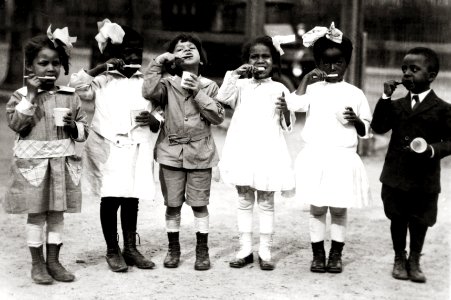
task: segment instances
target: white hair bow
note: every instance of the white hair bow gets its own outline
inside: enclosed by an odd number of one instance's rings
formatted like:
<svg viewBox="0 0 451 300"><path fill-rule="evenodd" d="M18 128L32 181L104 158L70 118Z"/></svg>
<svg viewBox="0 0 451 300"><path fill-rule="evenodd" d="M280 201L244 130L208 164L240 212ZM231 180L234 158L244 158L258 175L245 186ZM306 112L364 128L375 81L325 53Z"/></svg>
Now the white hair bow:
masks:
<svg viewBox="0 0 451 300"><path fill-rule="evenodd" d="M72 43L76 43L77 37L73 37L69 36L68 27L65 27L62 29L57 28L52 34L51 28L51 24L47 30L47 36L49 39L54 45L56 47L61 45L64 49L67 55L69 56L70 52L73 47ZM57 40L60 41L61 44L57 44Z"/></svg>
<svg viewBox="0 0 451 300"><path fill-rule="evenodd" d="M295 42L296 40L296 38L294 34L290 35L277 35L272 37L272 41L274 46L278 51L281 54L279 55L283 55L284 53L283 48L282 50L281 44L285 44Z"/></svg>
<svg viewBox="0 0 451 300"><path fill-rule="evenodd" d="M110 39L112 44L122 44L125 33L121 26L115 23L111 23L110 19L105 19L102 21L97 23L99 31L95 38L98 43L99 49L102 54L108 43L108 39Z"/></svg>
<svg viewBox="0 0 451 300"><path fill-rule="evenodd" d="M335 28L335 25L333 21L329 27L330 28L317 26L303 35L302 34L303 44L306 47L310 47L320 38L325 36L328 39L336 43L341 43L343 34L339 29Z"/></svg>

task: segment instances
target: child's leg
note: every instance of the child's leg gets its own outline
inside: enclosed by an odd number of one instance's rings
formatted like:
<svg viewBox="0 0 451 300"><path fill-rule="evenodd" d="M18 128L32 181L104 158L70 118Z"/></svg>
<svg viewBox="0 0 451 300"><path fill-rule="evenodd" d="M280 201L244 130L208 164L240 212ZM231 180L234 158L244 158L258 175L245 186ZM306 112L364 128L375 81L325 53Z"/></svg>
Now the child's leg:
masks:
<svg viewBox="0 0 451 300"><path fill-rule="evenodd" d="M272 261L271 252L272 241L274 229L274 192L264 191L257 191L257 197L259 214L260 236L260 241L258 253L259 253L259 260L261 269L266 270L273 270L275 266Z"/></svg>
<svg viewBox="0 0 451 300"><path fill-rule="evenodd" d="M342 267L342 262L341 258L345 239L347 218L347 209L345 208L330 207L331 219L331 248L329 253L329 257L326 268L327 271L333 273L341 273L343 268Z"/></svg>
<svg viewBox="0 0 451 300"><path fill-rule="evenodd" d="M166 228L168 239L168 251L164 261L164 266L168 268L174 268L178 267L180 260L180 249L179 236L181 216L181 210L182 206L185 201L185 194L187 175L186 170L179 168L172 167L164 165L160 165L159 173L161 188L164 199L164 203L166 206L165 221L166 219Z"/></svg>
<svg viewBox="0 0 451 300"><path fill-rule="evenodd" d="M107 250L106 259L108 264L113 272L122 272L128 269L119 247L117 239L117 211L121 203L121 198L113 197L102 197L100 205L100 217L102 229L107 246Z"/></svg>
<svg viewBox="0 0 451 300"><path fill-rule="evenodd" d="M139 268L144 269L150 269L156 266L152 261L147 259L137 250L136 245L137 226L138 208L139 200L136 198L123 198L121 206L121 221L123 234L124 244L124 248L122 253L127 265L135 265Z"/></svg>
<svg viewBox="0 0 451 300"><path fill-rule="evenodd" d="M236 255L235 259L231 260L229 264L231 267L238 268L242 268L248 264L253 262L252 243L252 236L253 214L253 208L255 200L255 190L248 186L237 186L238 199L237 218L237 222L239 234L240 248Z"/></svg>
<svg viewBox="0 0 451 300"><path fill-rule="evenodd" d="M325 235L326 227L326 219L328 207L320 207L312 205L310 207L309 229L310 235L313 254L313 258L310 269L313 272L317 272L322 273L326 272L326 268L324 244Z"/></svg>
<svg viewBox="0 0 451 300"><path fill-rule="evenodd" d="M412 220L409 222L410 242L410 250L408 262L409 270L409 277L412 281L421 283L426 282L426 278L422 271L420 267L420 258L425 238L428 228L428 226Z"/></svg>
<svg viewBox="0 0 451 300"><path fill-rule="evenodd" d="M32 259L32 265L31 276L34 282L40 284L49 284L53 282L52 277L48 273L46 264L43 253L43 245L44 241L43 236L43 228L45 224L46 217L46 213L39 213L37 214L28 214L26 229L27 243L29 247Z"/></svg>
<svg viewBox="0 0 451 300"><path fill-rule="evenodd" d="M69 282L74 280L75 276L64 268L59 261L59 254L62 244L62 236L64 225L64 212L48 212L47 219L47 266L49 273L54 279L58 281Z"/></svg>

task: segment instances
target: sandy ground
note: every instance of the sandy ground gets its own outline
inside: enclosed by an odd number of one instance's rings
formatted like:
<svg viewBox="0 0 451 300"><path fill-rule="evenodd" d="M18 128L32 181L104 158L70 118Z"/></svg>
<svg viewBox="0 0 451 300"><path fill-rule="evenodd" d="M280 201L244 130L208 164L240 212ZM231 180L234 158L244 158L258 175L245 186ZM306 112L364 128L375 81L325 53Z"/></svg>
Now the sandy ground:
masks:
<svg viewBox="0 0 451 300"><path fill-rule="evenodd" d="M276 195L276 229L273 252L277 267L273 272L261 271L256 263L241 269L231 269L228 264L238 246L235 209L236 197L234 189L216 180L212 185L210 212L210 253L212 269L201 272L193 270L195 255L195 240L192 211L186 206L182 212L181 242L182 246L182 263L178 269L165 269L162 264L166 251L167 240L164 225L164 208L160 192L153 202L141 202L138 229L141 239L140 251L153 260L158 266L153 270L142 270L131 267L127 273L114 273L109 270L104 258L105 246L100 226L98 200L85 193L82 214L66 214L64 244L61 254L61 260L77 277L75 282L67 283L57 282L49 286L35 285L30 278L30 257L25 240L26 215L7 215L0 209L1 244L0 249L0 299L119 299L135 297L149 299L410 299L449 299L450 268L449 263L450 243L451 157L442 161L442 181L443 191L440 197L438 223L428 231L422 259L422 267L428 279L426 285L392 279L391 274L393 258L388 222L383 213L380 198L380 185L378 178L382 167L387 137L376 136L376 152L370 157L363 158L369 176L374 205L364 209L350 209L348 217L348 234L343 256L344 272L340 274L318 274L309 272L311 253L308 231L308 212L302 204L293 198L286 198ZM13 135L7 128L3 113L0 120L0 165L0 195L2 200L6 187ZM299 121L293 133L287 137L291 153L294 158L301 147L299 135L302 125ZM220 150L224 141L225 131L215 128L215 139ZM258 246L258 237L254 236L255 250ZM0 111L4 111L4 103L0 103ZM258 221L255 217L255 229L258 230Z"/></svg>

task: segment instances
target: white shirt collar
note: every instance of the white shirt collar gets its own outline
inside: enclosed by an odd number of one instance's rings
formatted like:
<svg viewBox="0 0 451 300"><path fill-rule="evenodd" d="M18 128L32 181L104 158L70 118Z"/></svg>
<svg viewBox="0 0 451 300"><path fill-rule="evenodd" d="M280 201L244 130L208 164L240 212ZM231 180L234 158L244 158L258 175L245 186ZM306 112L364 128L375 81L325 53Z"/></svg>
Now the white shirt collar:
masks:
<svg viewBox="0 0 451 300"><path fill-rule="evenodd" d="M413 101L413 97L414 95L418 95L419 100L420 104L425 98L431 90L432 89L429 89L419 94L417 94L411 93L411 101Z"/></svg>

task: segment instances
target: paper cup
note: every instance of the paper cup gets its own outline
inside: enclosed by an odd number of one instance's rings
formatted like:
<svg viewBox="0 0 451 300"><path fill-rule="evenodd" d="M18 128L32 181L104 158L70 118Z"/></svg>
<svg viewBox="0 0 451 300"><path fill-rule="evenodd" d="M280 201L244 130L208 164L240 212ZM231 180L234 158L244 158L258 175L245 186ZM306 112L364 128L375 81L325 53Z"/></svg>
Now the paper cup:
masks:
<svg viewBox="0 0 451 300"><path fill-rule="evenodd" d="M410 144L410 148L415 152L418 153L422 153L426 151L428 143L423 139L424 138L418 137L414 139L413 139Z"/></svg>
<svg viewBox="0 0 451 300"><path fill-rule="evenodd" d="M136 120L135 122L135 117L139 115L140 115L140 113L145 111L145 109L139 109L135 110L131 110L130 112L131 124L133 127L137 125Z"/></svg>
<svg viewBox="0 0 451 300"><path fill-rule="evenodd" d="M181 84L182 88L188 89L188 86L186 84L186 79L191 77L191 73L192 75L193 73L187 71L183 71L181 80Z"/></svg>
<svg viewBox="0 0 451 300"><path fill-rule="evenodd" d="M54 108L53 112L54 120L56 126L64 126L64 124L63 117L71 110L68 108Z"/></svg>

